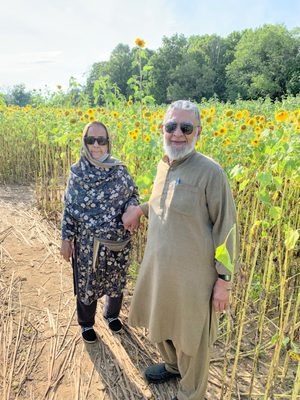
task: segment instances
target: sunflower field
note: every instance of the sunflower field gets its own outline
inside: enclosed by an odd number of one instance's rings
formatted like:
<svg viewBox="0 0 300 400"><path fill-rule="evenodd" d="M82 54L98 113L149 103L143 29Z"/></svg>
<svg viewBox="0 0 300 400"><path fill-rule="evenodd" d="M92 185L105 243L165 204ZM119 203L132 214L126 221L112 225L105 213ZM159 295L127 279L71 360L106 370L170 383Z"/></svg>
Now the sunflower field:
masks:
<svg viewBox="0 0 300 400"><path fill-rule="evenodd" d="M248 398L298 398L300 387L300 250L299 243L300 215L299 211L300 185L300 97L287 97L280 102L262 101L237 101L234 105L211 100L199 104L203 129L196 149L218 161L227 173L233 192L237 208L241 241L240 270L236 277L232 294L231 313L220 317L220 339L225 344L222 391L228 400L234 391L234 382L243 358L248 357L251 365L249 373ZM161 124L166 107L145 104L129 101L115 102L112 106L85 109L0 106L0 183L34 184L37 203L47 216L59 222L65 185L70 166L79 158L82 132L86 123L96 120L103 122L107 127L112 138L113 156L122 159L128 167L138 186L142 203L149 198L158 161L162 155ZM143 225L136 238L133 264L138 266L141 258L145 236L145 229ZM257 395L255 389L256 381L260 381L262 389Z"/></svg>

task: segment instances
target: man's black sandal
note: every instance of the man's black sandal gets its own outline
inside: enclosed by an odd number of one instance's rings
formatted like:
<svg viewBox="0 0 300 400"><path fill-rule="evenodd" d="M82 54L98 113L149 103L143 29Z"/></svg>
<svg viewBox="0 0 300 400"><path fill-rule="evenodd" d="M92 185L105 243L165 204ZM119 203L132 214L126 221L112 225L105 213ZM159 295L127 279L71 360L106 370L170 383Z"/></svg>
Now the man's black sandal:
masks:
<svg viewBox="0 0 300 400"><path fill-rule="evenodd" d="M165 365L165 363L160 363L158 364L152 365L146 368L145 373L145 377L149 383L152 383L157 384L165 382L171 379L174 379L181 376L180 375L179 373L172 373L166 370Z"/></svg>

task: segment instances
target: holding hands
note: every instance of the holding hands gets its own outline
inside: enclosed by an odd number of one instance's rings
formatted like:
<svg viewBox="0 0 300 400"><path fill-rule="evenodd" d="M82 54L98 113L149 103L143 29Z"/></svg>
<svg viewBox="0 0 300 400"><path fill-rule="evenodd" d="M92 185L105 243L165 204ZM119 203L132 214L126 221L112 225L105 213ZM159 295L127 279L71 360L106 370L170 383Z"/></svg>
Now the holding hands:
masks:
<svg viewBox="0 0 300 400"><path fill-rule="evenodd" d="M130 232L132 234L136 232L139 226L139 222L141 215L143 215L142 209L138 206L129 206L126 211L122 216L122 221L124 225L124 228Z"/></svg>

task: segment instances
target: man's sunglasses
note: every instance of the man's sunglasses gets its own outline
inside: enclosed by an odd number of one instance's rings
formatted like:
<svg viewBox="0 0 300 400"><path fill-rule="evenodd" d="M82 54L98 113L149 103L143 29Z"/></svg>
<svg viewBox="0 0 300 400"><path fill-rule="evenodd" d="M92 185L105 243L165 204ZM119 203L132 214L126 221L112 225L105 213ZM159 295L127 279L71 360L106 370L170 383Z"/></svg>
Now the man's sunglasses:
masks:
<svg viewBox="0 0 300 400"><path fill-rule="evenodd" d="M84 139L85 144L92 145L97 141L98 145L104 145L108 144L109 140L108 138L101 136L97 137L91 136L86 136Z"/></svg>
<svg viewBox="0 0 300 400"><path fill-rule="evenodd" d="M194 130L194 126L192 123L184 122L179 124L181 130L184 135L188 135L192 134ZM178 124L178 123L174 121L170 121L165 124L164 125L165 131L170 134L175 132L177 128Z"/></svg>

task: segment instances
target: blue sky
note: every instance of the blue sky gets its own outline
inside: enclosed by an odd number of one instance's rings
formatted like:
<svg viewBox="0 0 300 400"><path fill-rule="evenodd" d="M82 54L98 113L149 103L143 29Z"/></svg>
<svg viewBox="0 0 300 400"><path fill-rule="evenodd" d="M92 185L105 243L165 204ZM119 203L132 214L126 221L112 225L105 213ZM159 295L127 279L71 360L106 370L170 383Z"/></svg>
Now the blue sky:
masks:
<svg viewBox="0 0 300 400"><path fill-rule="evenodd" d="M67 89L69 77L73 76L80 82L84 82L89 69L94 62L107 60L111 52L119 42L133 47L135 38L140 37L144 39L147 47L154 50L161 46L163 36L170 36L176 33L182 33L187 37L191 35L218 34L224 37L233 31L259 27L266 23L283 24L290 30L300 25L300 1L296 0L275 1L269 0L217 0L213 1L189 0L185 1L159 0L134 0L130 1L118 0L53 0L49 1L37 0L0 0L0 88L4 90L18 83L24 83L28 89L48 87L53 90L59 84Z"/></svg>

